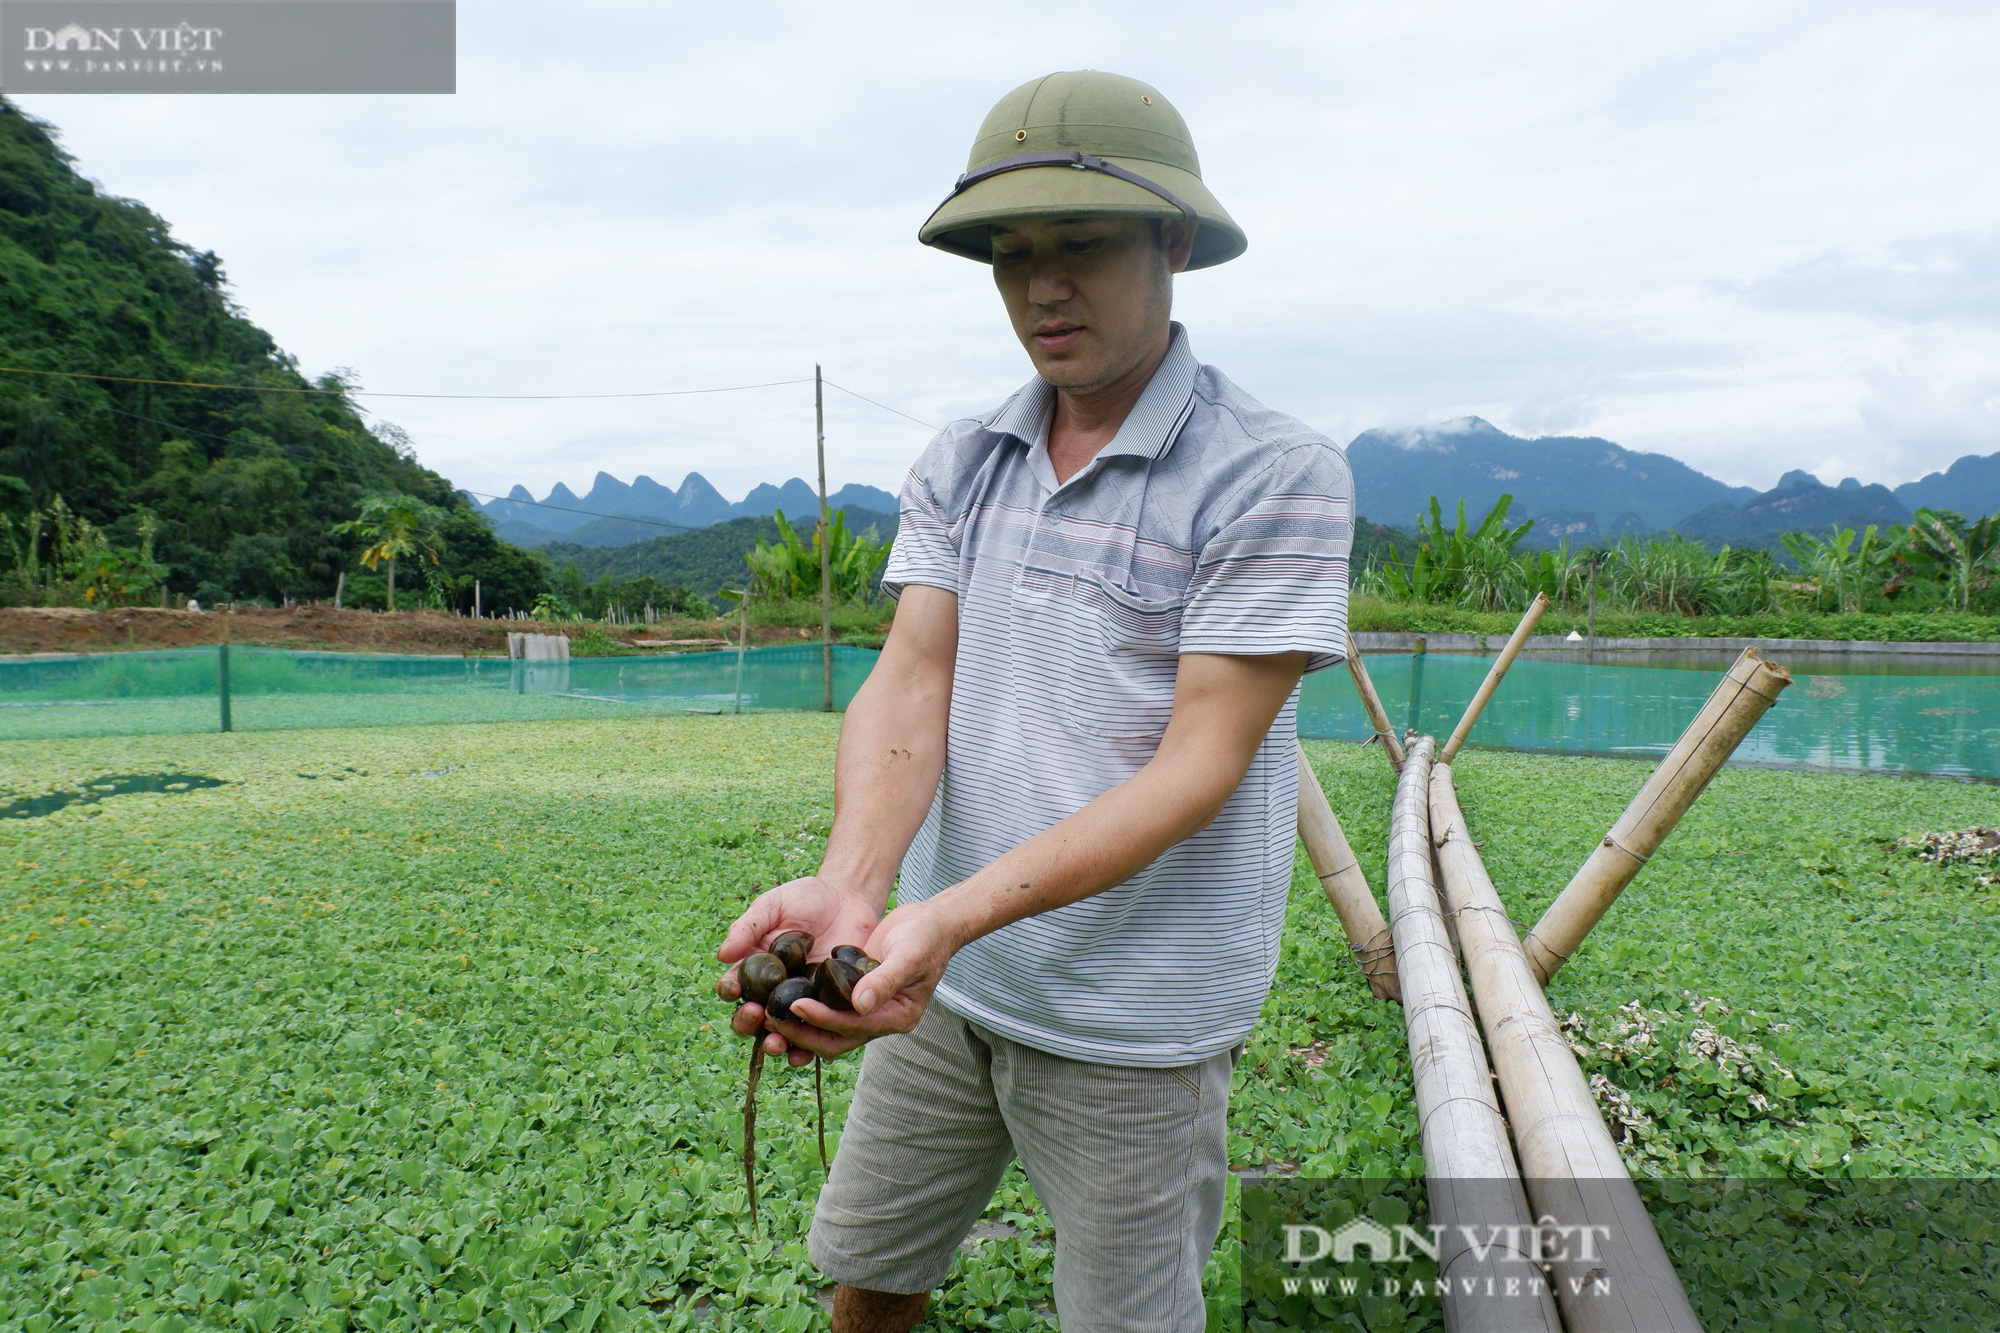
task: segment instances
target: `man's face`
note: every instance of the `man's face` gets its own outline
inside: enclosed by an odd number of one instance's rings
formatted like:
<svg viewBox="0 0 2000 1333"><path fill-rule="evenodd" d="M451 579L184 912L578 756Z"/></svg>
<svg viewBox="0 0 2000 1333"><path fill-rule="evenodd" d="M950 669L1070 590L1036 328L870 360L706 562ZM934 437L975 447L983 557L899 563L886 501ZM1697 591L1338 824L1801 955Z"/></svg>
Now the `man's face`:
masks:
<svg viewBox="0 0 2000 1333"><path fill-rule="evenodd" d="M1059 388L1086 391L1114 383L1146 361L1165 334L1171 310L1171 274L1185 265L1193 231L1182 223L1168 224L1161 233L1146 219L1087 217L1051 220L1021 220L992 230L993 274L1011 320L1039 375Z"/></svg>

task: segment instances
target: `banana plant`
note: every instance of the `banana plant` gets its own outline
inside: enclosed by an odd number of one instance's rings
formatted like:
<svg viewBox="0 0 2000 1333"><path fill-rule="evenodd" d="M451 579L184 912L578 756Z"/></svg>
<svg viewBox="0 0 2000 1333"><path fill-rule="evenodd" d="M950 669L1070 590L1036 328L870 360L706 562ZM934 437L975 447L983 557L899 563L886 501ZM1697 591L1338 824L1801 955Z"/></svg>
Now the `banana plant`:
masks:
<svg viewBox="0 0 2000 1333"><path fill-rule="evenodd" d="M1827 539L1804 533L1785 533L1780 537L1784 547L1823 596L1830 596L1840 612L1860 611L1864 591L1870 587L1883 587L1892 562L1906 541L1906 530L1893 526L1883 535L1877 525L1868 525L1858 538L1854 529L1835 526Z"/></svg>
<svg viewBox="0 0 2000 1333"><path fill-rule="evenodd" d="M752 575L752 595L769 600L801 600L817 597L820 589L820 533L816 524L809 543L801 537L780 509L774 516L781 540L774 544L759 538L755 549L744 556ZM873 531L856 535L847 530L844 510L835 510L828 526L828 570L832 593L838 601L867 601L890 551L890 544L880 541Z"/></svg>
<svg viewBox="0 0 2000 1333"><path fill-rule="evenodd" d="M1514 497L1504 493L1477 527L1468 529L1463 498L1458 501L1455 524L1447 528L1437 496L1430 497L1428 514L1418 517L1417 548L1407 562L1392 543L1387 575L1393 594L1403 599L1484 610L1505 609L1523 585L1554 572L1554 563L1545 570L1538 559L1530 570L1514 555L1514 548L1533 527L1532 519L1510 530L1505 521Z"/></svg>
<svg viewBox="0 0 2000 1333"><path fill-rule="evenodd" d="M1991 588L2000 569L2000 515L1989 515L1971 523L1956 512L1923 508L1917 510L1907 531L1910 562L1930 568L1945 586L1947 597L1961 612L1970 610L1974 594Z"/></svg>

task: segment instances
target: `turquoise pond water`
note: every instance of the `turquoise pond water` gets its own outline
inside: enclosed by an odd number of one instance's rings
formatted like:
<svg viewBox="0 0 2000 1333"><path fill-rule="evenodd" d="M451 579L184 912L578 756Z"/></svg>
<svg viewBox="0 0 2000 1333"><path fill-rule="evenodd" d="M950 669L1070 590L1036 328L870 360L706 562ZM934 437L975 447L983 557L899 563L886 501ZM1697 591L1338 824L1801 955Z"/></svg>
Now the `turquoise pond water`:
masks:
<svg viewBox="0 0 2000 1333"><path fill-rule="evenodd" d="M1793 682L1740 746L1732 762L2000 779L2000 675L1909 674L1907 661L1869 665L1837 660L1818 667L1801 660L1791 663ZM1664 755L1726 671L1730 655L1701 664L1672 667L1517 659L1473 730L1469 744L1524 750L1643 756ZM1394 725L1447 735L1490 668L1490 658L1433 653L1425 657L1369 655L1365 663ZM1301 696L1299 731L1306 737L1362 737L1371 731L1346 671L1327 671L1309 677ZM1765 656L1783 663L1782 652Z"/></svg>
<svg viewBox="0 0 2000 1333"><path fill-rule="evenodd" d="M821 697L821 649L805 644L751 650L745 655L739 696L735 651L670 656L575 659L565 663L233 648L230 655L230 704L233 729L256 730L438 722L490 722L649 713L817 708ZM2000 675L1929 673L1905 660L1870 663L1838 659L1819 665L1792 660L1794 683L1739 748L1736 762L2000 779ZM1710 692L1730 657L1662 665L1518 660L1471 736L1475 746L1643 757L1665 753ZM0 739L211 731L219 728L218 655L214 649L184 649L0 662ZM1445 735L1491 665L1485 656L1434 654L1368 656L1367 665L1394 723ZM1309 676L1300 697L1299 730L1306 737L1360 740L1371 733L1346 671L1336 668ZM877 658L871 650L836 647L836 704L845 706Z"/></svg>

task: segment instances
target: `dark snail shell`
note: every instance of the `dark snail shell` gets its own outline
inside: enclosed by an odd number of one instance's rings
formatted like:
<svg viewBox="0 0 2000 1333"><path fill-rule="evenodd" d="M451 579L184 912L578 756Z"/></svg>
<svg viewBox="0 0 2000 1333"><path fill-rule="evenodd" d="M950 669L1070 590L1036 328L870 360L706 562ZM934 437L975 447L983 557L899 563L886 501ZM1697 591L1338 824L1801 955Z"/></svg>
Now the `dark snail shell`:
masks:
<svg viewBox="0 0 2000 1333"><path fill-rule="evenodd" d="M758 952L744 959L738 968L742 1000L762 1004L766 1003L774 988L787 978L788 970L784 962L772 952Z"/></svg>
<svg viewBox="0 0 2000 1333"><path fill-rule="evenodd" d="M876 969L880 965L878 960L865 956L854 962L856 969L861 975L865 975Z"/></svg>
<svg viewBox="0 0 2000 1333"><path fill-rule="evenodd" d="M818 965L813 977L815 998L830 1008L843 1011L852 1009L852 991L862 974L856 966L841 958L829 957Z"/></svg>
<svg viewBox="0 0 2000 1333"><path fill-rule="evenodd" d="M859 967L866 955L862 949L857 946L849 944L834 946L829 956Z"/></svg>
<svg viewBox="0 0 2000 1333"><path fill-rule="evenodd" d="M805 1021L794 1014L791 1007L795 1001L815 997L812 980L801 977L790 977L779 983L770 993L765 1005L768 1014L783 1020Z"/></svg>
<svg viewBox="0 0 2000 1333"><path fill-rule="evenodd" d="M774 953L784 964L790 976L804 976L808 971L807 958L812 949L814 941L811 935L802 931L788 931L777 937L769 947L769 952Z"/></svg>

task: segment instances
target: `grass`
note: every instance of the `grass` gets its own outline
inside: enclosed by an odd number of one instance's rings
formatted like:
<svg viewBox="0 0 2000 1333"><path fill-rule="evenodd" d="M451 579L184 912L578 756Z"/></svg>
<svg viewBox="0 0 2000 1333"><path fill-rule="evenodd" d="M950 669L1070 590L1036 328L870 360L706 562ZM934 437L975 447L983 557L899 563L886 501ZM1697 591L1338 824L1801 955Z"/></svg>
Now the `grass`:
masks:
<svg viewBox="0 0 2000 1333"><path fill-rule="evenodd" d="M813 866L827 828L834 719L802 714L19 742L6 745L5 799L112 773L190 772L229 784L192 792L114 796L0 826L0 994L0 1328L825 1328L802 1238L818 1181L809 1079L767 1071L760 1117L764 1237L750 1236L738 1160L743 1054L709 989L721 929L758 888ZM1786 1066L1758 1109L1732 1080L1662 1083L1664 1068L1592 1056L1651 1121L1631 1150L1650 1173L1990 1175L2000 1163L2000 1045L1993 1026L1994 894L1970 868L1922 865L1892 845L1899 834L1991 821L1991 789L1964 785L1727 770L1551 989L1557 1005L1611 1044L1619 1007L1637 1003L1680 1049L1695 997L1719 997L1707 1021ZM1229 1150L1236 1166L1291 1162L1310 1175L1413 1174L1422 1170L1399 1010L1370 999L1347 961L1336 922L1300 862L1276 988L1236 1075ZM1509 907L1531 921L1644 777L1633 762L1470 752L1459 763L1464 807ZM1017 1173L988 1214L1001 1234L960 1257L929 1326L940 1329L1047 1328L1053 1233ZM1380 887L1391 776L1374 750L1316 742L1310 748L1372 880ZM1234 1311L1235 1246L1221 1245L1207 1273L1216 1324ZM830 1121L837 1127L852 1087L852 1061L829 1066Z"/></svg>
<svg viewBox="0 0 2000 1333"><path fill-rule="evenodd" d="M1832 613L1789 611L1751 616L1689 616L1667 613L1616 611L1600 608L1594 622L1599 638L1664 638L1719 637L1902 642L2000 642L2000 616L1939 611L1894 613ZM1356 632L1457 633L1496 636L1501 642L1519 624L1519 612L1481 612L1452 607L1392 601L1360 593L1350 600L1349 627ZM1582 610L1553 608L1540 620L1538 635L1586 633L1589 619Z"/></svg>

